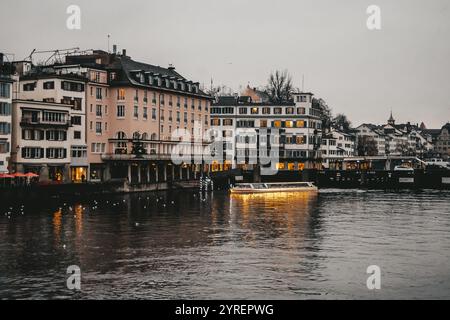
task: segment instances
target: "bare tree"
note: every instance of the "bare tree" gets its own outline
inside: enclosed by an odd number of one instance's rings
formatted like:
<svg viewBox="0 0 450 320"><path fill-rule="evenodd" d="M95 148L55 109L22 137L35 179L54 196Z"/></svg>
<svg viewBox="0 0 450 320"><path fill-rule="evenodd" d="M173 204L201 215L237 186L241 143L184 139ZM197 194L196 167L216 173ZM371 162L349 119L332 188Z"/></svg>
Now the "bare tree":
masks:
<svg viewBox="0 0 450 320"><path fill-rule="evenodd" d="M294 88L292 83L292 79L290 75L287 70L281 71L278 70L271 74L268 80L268 84L266 88L266 92L272 102L282 103L283 102L291 101Z"/></svg>
<svg viewBox="0 0 450 320"><path fill-rule="evenodd" d="M377 144L373 137L367 136L360 136L358 137L357 146L357 151L359 156L374 156L378 155L378 151Z"/></svg>
<svg viewBox="0 0 450 320"><path fill-rule="evenodd" d="M332 123L332 113L331 109L323 99L319 98L320 99L314 98L313 97L312 104L313 108L319 109L321 112L323 134L330 130Z"/></svg>
<svg viewBox="0 0 450 320"><path fill-rule="evenodd" d="M344 131L345 132L349 131L350 127L351 127L351 123L345 114L339 113L341 114L337 114L335 118L333 120L333 125L337 128Z"/></svg>

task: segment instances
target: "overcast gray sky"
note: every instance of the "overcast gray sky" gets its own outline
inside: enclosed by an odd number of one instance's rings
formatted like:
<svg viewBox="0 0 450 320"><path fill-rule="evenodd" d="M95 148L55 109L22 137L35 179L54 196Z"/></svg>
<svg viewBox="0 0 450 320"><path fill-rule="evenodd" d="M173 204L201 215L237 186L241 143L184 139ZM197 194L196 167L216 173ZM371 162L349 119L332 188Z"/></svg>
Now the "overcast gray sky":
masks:
<svg viewBox="0 0 450 320"><path fill-rule="evenodd" d="M162 66L173 63L181 74L208 85L212 76L216 85L222 84L236 89L249 83L253 86L265 85L270 72L277 69L288 69L292 75L296 86L300 87L305 75L305 89L326 100L335 113L346 113L355 126L363 122L385 123L392 109L397 122L424 122L429 127L440 127L450 119L450 0L340 0L190 0L141 1L71 0L42 0L38 1L2 0L0 14L0 51L14 53L16 59L25 58L34 47L40 50L77 47L84 49L107 49L107 34L111 34L111 40L135 59ZM371 3L381 7L382 29L378 31L369 31L366 26L366 9ZM79 5L82 13L81 30L67 30L66 25L66 7L71 4Z"/></svg>

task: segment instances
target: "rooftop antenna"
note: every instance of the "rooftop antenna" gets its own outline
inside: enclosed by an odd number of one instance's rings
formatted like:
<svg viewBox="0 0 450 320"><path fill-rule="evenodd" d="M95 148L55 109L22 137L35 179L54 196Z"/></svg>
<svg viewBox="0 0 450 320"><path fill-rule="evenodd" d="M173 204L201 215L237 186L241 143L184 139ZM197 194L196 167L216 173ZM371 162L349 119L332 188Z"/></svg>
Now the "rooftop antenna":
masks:
<svg viewBox="0 0 450 320"><path fill-rule="evenodd" d="M110 52L110 34L108 34L107 37L107 50L109 54Z"/></svg>

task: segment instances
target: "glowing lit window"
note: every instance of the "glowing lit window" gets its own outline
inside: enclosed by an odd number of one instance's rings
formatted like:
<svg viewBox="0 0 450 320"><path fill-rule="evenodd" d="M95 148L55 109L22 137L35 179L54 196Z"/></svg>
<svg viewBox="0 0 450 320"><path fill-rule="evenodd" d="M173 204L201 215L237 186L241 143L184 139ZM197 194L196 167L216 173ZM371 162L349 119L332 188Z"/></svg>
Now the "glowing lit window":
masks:
<svg viewBox="0 0 450 320"><path fill-rule="evenodd" d="M293 126L293 121L285 121L285 127L288 128L292 128Z"/></svg>
<svg viewBox="0 0 450 320"><path fill-rule="evenodd" d="M284 170L285 168L285 164L283 163L277 163L277 169L280 170Z"/></svg>
<svg viewBox="0 0 450 320"><path fill-rule="evenodd" d="M297 120L299 121L296 121L296 127L299 128L304 128L305 126L305 121L301 120Z"/></svg>
<svg viewBox="0 0 450 320"><path fill-rule="evenodd" d="M274 127L279 128L281 127L281 121L277 120L278 121L274 121Z"/></svg>

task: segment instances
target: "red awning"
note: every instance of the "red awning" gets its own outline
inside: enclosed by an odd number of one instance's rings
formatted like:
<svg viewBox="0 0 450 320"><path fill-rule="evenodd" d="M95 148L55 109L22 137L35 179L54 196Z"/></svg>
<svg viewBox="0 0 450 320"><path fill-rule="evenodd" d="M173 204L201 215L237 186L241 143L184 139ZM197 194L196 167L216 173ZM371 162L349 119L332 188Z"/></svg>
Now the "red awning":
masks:
<svg viewBox="0 0 450 320"><path fill-rule="evenodd" d="M29 172L24 175L27 177L38 177L40 176L36 174L31 172Z"/></svg>
<svg viewBox="0 0 450 320"><path fill-rule="evenodd" d="M4 174L0 173L0 178L14 178L14 176L10 174Z"/></svg>
<svg viewBox="0 0 450 320"><path fill-rule="evenodd" d="M22 173L16 172L18 173L14 173L13 176L16 177L26 177L28 176Z"/></svg>

